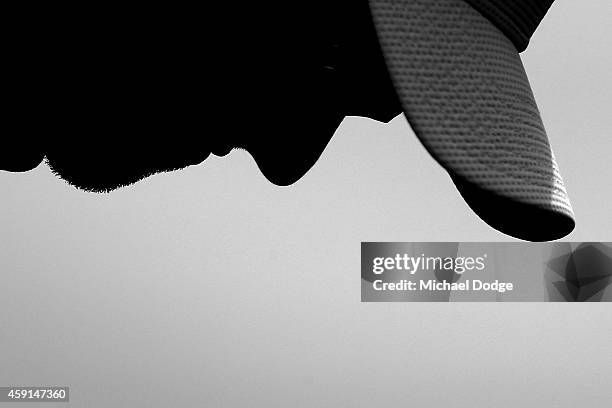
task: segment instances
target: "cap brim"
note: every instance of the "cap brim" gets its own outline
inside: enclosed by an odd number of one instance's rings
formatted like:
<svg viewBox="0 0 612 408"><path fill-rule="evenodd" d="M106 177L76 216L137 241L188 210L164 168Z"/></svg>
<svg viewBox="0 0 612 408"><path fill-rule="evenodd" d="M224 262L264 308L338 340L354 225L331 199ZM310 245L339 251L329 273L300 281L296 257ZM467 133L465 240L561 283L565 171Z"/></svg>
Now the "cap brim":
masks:
<svg viewBox="0 0 612 408"><path fill-rule="evenodd" d="M519 54L511 41L488 20L462 0L369 0L380 43L392 79L408 121L416 134L433 157L447 170L466 201L479 216L493 227L511 236L532 241L544 241L562 238L574 229L574 215Z"/></svg>

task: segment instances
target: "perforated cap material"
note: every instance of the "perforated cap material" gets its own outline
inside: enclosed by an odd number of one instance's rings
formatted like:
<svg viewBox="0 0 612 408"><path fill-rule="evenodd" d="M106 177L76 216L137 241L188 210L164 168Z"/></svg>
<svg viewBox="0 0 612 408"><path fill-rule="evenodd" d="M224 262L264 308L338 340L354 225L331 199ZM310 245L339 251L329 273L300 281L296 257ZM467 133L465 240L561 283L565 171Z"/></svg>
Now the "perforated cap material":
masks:
<svg viewBox="0 0 612 408"><path fill-rule="evenodd" d="M509 235L533 241L553 240L566 235L574 228L573 212L526 74L516 47L494 24L463 0L370 0L370 6L385 59L406 116L416 134L428 150L450 174L462 195L477 214L495 228Z"/></svg>
<svg viewBox="0 0 612 408"><path fill-rule="evenodd" d="M531 37L552 4L555 0L464 0L488 19L508 37L512 41L519 52L524 51L527 47Z"/></svg>

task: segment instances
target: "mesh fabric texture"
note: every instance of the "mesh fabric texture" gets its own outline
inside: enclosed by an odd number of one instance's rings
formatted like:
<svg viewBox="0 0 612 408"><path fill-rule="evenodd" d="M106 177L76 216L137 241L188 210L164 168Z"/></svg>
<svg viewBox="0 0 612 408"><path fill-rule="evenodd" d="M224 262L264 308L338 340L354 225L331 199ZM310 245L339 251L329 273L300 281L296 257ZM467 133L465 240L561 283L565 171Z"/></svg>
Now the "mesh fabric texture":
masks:
<svg viewBox="0 0 612 408"><path fill-rule="evenodd" d="M552 4L555 0L465 0L488 19L508 37L513 43L519 52L524 51L527 47L531 37Z"/></svg>
<svg viewBox="0 0 612 408"><path fill-rule="evenodd" d="M465 199L482 218L494 227L510 235L529 240L549 240L562 237L573 229L573 213L563 181L553 154L527 77L516 47L501 31L472 7L462 0L370 0L370 6L387 65L406 116L416 134L428 150L450 174ZM503 221L491 221L489 212L514 210L524 214L520 217L492 215ZM533 225L515 226L517 221ZM547 221L537 226L538 221L548 217Z"/></svg>

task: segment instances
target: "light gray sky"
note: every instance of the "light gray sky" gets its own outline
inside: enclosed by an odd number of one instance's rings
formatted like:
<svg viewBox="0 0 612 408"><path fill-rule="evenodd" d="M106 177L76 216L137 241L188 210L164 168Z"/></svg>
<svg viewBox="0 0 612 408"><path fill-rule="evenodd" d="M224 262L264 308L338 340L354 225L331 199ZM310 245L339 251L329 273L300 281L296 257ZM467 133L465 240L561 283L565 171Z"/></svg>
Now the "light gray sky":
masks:
<svg viewBox="0 0 612 408"><path fill-rule="evenodd" d="M361 407L406 405L460 407L543 407L601 406L611 397L612 355L610 348L612 308L607 304L360 304L360 241L470 241L513 240L487 226L467 207L442 169L427 154L402 117L386 125L362 118L347 118L315 168L297 185L282 189L267 183L246 152L237 151L181 172L159 175L106 196L81 192L56 179L44 165L24 175L0 173L0 276L0 385L71 385L72 406L105 407L205 406L210 407ZM609 1L559 1L554 6L523 58L576 213L578 227L569 240L609 241L612 228L611 203L612 103L612 10Z"/></svg>

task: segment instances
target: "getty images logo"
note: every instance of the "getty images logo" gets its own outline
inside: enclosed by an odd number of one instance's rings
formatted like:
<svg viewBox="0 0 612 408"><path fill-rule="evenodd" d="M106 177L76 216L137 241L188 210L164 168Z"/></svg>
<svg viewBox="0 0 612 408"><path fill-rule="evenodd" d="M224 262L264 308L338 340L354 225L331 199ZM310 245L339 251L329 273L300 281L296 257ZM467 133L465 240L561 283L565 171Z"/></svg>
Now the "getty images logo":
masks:
<svg viewBox="0 0 612 408"><path fill-rule="evenodd" d="M372 272L377 275L380 275L387 271L395 270L409 272L412 276L419 271L451 271L460 275L465 272L474 271L481 271L485 269L486 265L487 254L477 257L450 257L428 256L424 254L415 257L407 254L396 254L395 257L377 257L373 259L373 265Z"/></svg>

